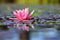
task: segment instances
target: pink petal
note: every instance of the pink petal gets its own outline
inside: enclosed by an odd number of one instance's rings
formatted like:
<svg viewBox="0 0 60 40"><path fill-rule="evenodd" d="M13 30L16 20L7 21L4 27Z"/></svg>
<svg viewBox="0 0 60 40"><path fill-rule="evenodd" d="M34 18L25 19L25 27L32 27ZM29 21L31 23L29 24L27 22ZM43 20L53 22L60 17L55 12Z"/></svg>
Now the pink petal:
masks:
<svg viewBox="0 0 60 40"><path fill-rule="evenodd" d="M11 20L17 20L17 18L8 18Z"/></svg>
<svg viewBox="0 0 60 40"><path fill-rule="evenodd" d="M34 28L33 24L31 27L34 29Z"/></svg>
<svg viewBox="0 0 60 40"><path fill-rule="evenodd" d="M18 13L22 10L17 10L14 12Z"/></svg>
<svg viewBox="0 0 60 40"><path fill-rule="evenodd" d="M19 15L22 20L25 18L22 17L24 17L22 12L21 11Z"/></svg>
<svg viewBox="0 0 60 40"><path fill-rule="evenodd" d="M20 20L23 20L23 18L21 14L19 15L18 16L17 18Z"/></svg>
<svg viewBox="0 0 60 40"><path fill-rule="evenodd" d="M29 16L30 16L34 13L34 9L30 14Z"/></svg>
<svg viewBox="0 0 60 40"><path fill-rule="evenodd" d="M18 18L16 19L22 20L21 15L20 17L19 13L16 13L15 11L13 12L16 17Z"/></svg>
<svg viewBox="0 0 60 40"><path fill-rule="evenodd" d="M27 16L25 16L26 14L25 15L25 10L23 8L22 13L23 19L26 19Z"/></svg>
<svg viewBox="0 0 60 40"><path fill-rule="evenodd" d="M34 9L27 18L28 19L29 19L33 18L32 13L33 15Z"/></svg>
<svg viewBox="0 0 60 40"><path fill-rule="evenodd" d="M25 8L24 10L27 15L29 12L29 8Z"/></svg>
<svg viewBox="0 0 60 40"><path fill-rule="evenodd" d="M30 8L25 8L24 13L25 17L24 15L24 18L27 18L29 11L28 9Z"/></svg>
<svg viewBox="0 0 60 40"><path fill-rule="evenodd" d="M25 17L24 8L23 10L19 10L20 12L19 11L20 18L25 19L27 19Z"/></svg>
<svg viewBox="0 0 60 40"><path fill-rule="evenodd" d="M29 31L29 26L25 26L25 30Z"/></svg>

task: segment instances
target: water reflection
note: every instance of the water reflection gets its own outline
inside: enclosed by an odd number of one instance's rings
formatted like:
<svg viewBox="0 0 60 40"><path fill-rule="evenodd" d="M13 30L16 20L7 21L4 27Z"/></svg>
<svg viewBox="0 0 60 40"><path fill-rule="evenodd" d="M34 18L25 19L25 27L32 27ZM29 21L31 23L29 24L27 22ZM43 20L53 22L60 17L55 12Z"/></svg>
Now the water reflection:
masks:
<svg viewBox="0 0 60 40"><path fill-rule="evenodd" d="M1 31L0 34L0 40L19 40L18 32L17 34L15 31L16 30L10 30L8 31Z"/></svg>
<svg viewBox="0 0 60 40"><path fill-rule="evenodd" d="M30 40L60 40L59 38L60 36L57 36L60 34L57 32L60 32L55 29L51 28L43 28L45 29L41 29L38 31L34 31L30 32Z"/></svg>

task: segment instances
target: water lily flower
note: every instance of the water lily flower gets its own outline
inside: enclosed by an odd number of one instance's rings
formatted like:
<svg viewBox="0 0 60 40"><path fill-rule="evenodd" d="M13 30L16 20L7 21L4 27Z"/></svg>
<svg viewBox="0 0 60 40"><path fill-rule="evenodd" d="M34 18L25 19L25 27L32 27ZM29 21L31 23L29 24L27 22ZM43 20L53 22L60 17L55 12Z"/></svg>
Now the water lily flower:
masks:
<svg viewBox="0 0 60 40"><path fill-rule="evenodd" d="M18 19L19 21L23 21L30 20L33 18L32 14L34 13L34 9L29 15L29 8L24 8L26 9L20 10L13 11L13 14L17 17L15 18L9 18L13 20Z"/></svg>
<svg viewBox="0 0 60 40"><path fill-rule="evenodd" d="M13 14L17 17L15 18L9 18L13 20L17 20L16 23L17 25L19 21L20 22L24 22L22 23L29 22L27 24L31 23L30 24L32 23L28 21L31 21L32 17L33 18L32 14L34 13L34 9L30 14L29 12L29 8L24 8L26 9L20 10L13 11ZM29 30L29 26L25 26L27 25L21 27L24 27L21 29ZM33 24L32 27L33 28L34 28ZM19 27L18 26L18 28L19 28Z"/></svg>

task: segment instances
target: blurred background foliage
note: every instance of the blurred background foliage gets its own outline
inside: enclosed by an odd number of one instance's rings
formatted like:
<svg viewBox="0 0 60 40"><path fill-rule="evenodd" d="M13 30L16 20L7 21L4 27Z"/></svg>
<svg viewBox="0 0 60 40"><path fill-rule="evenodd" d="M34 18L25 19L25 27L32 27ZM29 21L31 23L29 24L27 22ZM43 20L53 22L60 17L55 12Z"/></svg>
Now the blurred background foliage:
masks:
<svg viewBox="0 0 60 40"><path fill-rule="evenodd" d="M0 3L14 3L26 5L47 5L51 4L52 5L56 5L60 4L60 0L0 0Z"/></svg>

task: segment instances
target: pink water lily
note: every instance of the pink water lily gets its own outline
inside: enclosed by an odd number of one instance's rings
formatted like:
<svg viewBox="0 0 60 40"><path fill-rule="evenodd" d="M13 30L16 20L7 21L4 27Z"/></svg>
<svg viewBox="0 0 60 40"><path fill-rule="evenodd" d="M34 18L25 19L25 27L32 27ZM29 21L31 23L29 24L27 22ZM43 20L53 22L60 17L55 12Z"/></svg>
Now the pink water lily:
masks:
<svg viewBox="0 0 60 40"><path fill-rule="evenodd" d="M9 18L15 20L16 19L21 20L19 21L30 20L33 18L32 14L34 13L34 9L29 15L29 8L24 8L26 9L20 10L13 11L13 12L16 17L17 18Z"/></svg>
<svg viewBox="0 0 60 40"><path fill-rule="evenodd" d="M19 22L26 22L31 23L27 21L29 21L33 18L32 14L34 13L34 9L30 14L29 12L29 8L24 8L26 9L20 10L13 11L13 14L17 17L15 18L11 18L9 19L16 20L17 20L16 23ZM25 26L27 25L23 26L22 25L22 29L29 30L29 26ZM33 28L34 28L33 24L32 27ZM19 27L18 26L18 28L19 28Z"/></svg>

